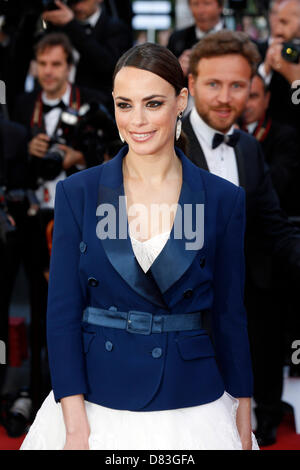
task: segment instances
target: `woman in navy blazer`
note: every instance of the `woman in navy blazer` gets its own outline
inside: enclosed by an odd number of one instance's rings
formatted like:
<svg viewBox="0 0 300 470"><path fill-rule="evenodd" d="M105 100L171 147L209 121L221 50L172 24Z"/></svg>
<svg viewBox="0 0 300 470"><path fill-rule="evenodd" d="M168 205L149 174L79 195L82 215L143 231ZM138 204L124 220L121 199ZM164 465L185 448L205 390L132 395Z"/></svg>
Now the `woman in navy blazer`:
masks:
<svg viewBox="0 0 300 470"><path fill-rule="evenodd" d="M243 302L244 270L244 190L195 166L174 144L174 136L179 137L181 128L180 118L187 102L187 91L178 61L166 48L152 44L145 44L131 49L121 57L116 67L113 92L116 120L122 140L127 143L111 161L73 175L57 185L53 242L50 271L47 319L48 350L53 389L41 408L21 448L107 449L250 449L257 446L251 430L250 413L252 378L245 309ZM167 210L167 217L158 216L157 207Z"/></svg>

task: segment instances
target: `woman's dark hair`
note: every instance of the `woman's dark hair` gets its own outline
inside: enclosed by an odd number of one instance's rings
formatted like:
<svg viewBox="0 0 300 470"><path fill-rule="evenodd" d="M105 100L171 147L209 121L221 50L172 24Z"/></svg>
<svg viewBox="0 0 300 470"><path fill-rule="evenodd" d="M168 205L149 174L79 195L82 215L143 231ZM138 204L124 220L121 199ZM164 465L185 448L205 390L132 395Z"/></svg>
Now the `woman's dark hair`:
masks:
<svg viewBox="0 0 300 470"><path fill-rule="evenodd" d="M180 65L176 57L166 47L152 43L144 43L144 44L133 47L123 54L116 64L113 76L113 83L118 72L124 67L133 67L151 72L161 77L174 87L176 95L179 95L181 89L185 87L185 82L183 73Z"/></svg>

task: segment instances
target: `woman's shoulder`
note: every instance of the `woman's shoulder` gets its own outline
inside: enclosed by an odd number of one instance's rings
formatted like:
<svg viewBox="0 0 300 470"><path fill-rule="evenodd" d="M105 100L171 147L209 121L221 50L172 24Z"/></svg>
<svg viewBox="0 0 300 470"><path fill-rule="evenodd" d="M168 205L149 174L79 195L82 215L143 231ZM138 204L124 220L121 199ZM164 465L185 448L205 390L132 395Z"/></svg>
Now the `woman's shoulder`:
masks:
<svg viewBox="0 0 300 470"><path fill-rule="evenodd" d="M102 169L102 164L85 169L81 170L69 176L64 180L63 179L63 184L66 189L70 189L78 187L87 186L93 182L94 180L96 181L100 176Z"/></svg>

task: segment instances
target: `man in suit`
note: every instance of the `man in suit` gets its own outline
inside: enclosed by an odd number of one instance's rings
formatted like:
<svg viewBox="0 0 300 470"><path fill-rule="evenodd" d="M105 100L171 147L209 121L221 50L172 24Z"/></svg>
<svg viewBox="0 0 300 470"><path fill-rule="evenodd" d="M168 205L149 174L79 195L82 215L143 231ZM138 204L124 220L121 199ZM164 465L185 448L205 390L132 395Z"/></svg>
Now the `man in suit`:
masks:
<svg viewBox="0 0 300 470"><path fill-rule="evenodd" d="M270 172L273 183L280 200L281 206L288 215L293 216L300 216L300 196L299 192L300 170L300 160L299 155L300 147L299 138L295 130L291 127L280 123L270 117L268 110L271 94L262 77L257 73L252 80L249 98L242 118L243 128L257 139L261 144L266 161L270 168Z"/></svg>
<svg viewBox="0 0 300 470"><path fill-rule="evenodd" d="M222 31L208 36L197 44L193 51L190 62L189 89L195 101L195 106L183 122L183 128L188 140L187 155L195 164L244 188L246 192L246 235L245 239L246 271L245 297L248 316L250 341L252 350L254 378L254 397L257 404L256 412L257 420L257 438L261 446L275 441L276 430L281 418L280 404L281 388L277 386L275 399L273 387L278 381L270 371L272 365L277 364L277 374L282 382L281 345L274 334L278 331L277 324L282 317L278 311L270 309L269 298L264 291L271 281L271 266L265 262L266 258L265 252L278 256L276 262L283 261L298 282L300 269L300 232L288 222L287 218L281 209L259 143L250 135L242 131L234 130L234 124L243 111L249 95L251 79L255 73L259 57L256 47L245 34L228 31ZM258 387L256 379L264 365L264 388Z"/></svg>
<svg viewBox="0 0 300 470"><path fill-rule="evenodd" d="M191 48L201 39L210 32L214 32L223 29L223 23L221 19L221 16L223 8L223 0L188 0L189 7L195 21L195 24L191 26L174 32L170 37L169 42L167 47L170 49L179 60L185 76L188 74L189 59L191 52Z"/></svg>
<svg viewBox="0 0 300 470"><path fill-rule="evenodd" d="M41 17L50 24L52 29L58 29L68 36L77 52L76 54L77 58L75 82L79 85L99 90L105 94L112 105L111 93L113 69L120 56L128 49L132 46L132 42L131 33L123 22L108 15L102 0L82 0L73 4L69 7L60 1L56 2L57 6L57 10L49 11L45 12Z"/></svg>
<svg viewBox="0 0 300 470"><path fill-rule="evenodd" d="M299 131L299 124L300 120L299 107L297 103L293 98L295 91L294 82L300 79L300 64L291 63L282 57L282 47L283 43L300 37L300 0L285 0L278 3L271 25L271 39L258 45L263 61L259 68L259 72L263 77L270 89L271 95L269 110L271 117L284 124L288 124Z"/></svg>

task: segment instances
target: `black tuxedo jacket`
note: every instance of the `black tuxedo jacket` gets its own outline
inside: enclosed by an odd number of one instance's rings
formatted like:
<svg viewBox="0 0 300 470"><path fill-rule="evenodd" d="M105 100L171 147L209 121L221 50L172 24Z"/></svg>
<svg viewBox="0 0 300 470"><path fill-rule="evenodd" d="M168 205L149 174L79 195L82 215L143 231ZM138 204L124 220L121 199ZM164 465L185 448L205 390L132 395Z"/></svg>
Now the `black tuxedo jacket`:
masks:
<svg viewBox="0 0 300 470"><path fill-rule="evenodd" d="M75 81L78 85L103 91L111 98L112 82L112 77L114 68L117 61L122 54L132 46L132 38L131 33L125 24L116 18L109 16L103 4L101 14L99 19L92 31L91 34L87 34L85 28L75 19L59 29L68 36L74 46L80 54L80 59L77 68Z"/></svg>
<svg viewBox="0 0 300 470"><path fill-rule="evenodd" d="M170 37L167 47L177 58L182 54L184 50L192 48L198 41L195 31L195 25L182 29L173 32Z"/></svg>
<svg viewBox="0 0 300 470"><path fill-rule="evenodd" d="M200 40L196 36L196 24L192 25L192 26L174 31L171 35L167 46L170 51L177 57L178 57L182 54L184 50L192 48ZM224 22L222 27L225 27Z"/></svg>
<svg viewBox="0 0 300 470"><path fill-rule="evenodd" d="M13 189L23 189L26 185L26 176L28 159L27 156L27 150L26 129L18 123L11 122L0 115L0 185L6 186L8 190Z"/></svg>
<svg viewBox="0 0 300 470"><path fill-rule="evenodd" d="M265 162L260 144L254 137L240 130L240 138L235 150L240 185L246 190L246 221L245 250L247 273L258 287L265 288L270 286L271 278L271 265L268 259L270 255L276 255L290 273L294 279L298 278L300 271L300 231L289 222L287 216L280 206L279 200L271 179L269 168ZM189 114L183 121L183 129L188 141L187 148L187 155L197 166L209 171L203 151L190 123Z"/></svg>
<svg viewBox="0 0 300 470"><path fill-rule="evenodd" d="M269 165L272 181L279 197L281 206L289 216L300 216L300 191L299 187L300 175L300 161L299 157L300 149L300 144L299 137L294 129L289 126L280 123L272 119L272 121L270 129L265 139L260 142L262 147L266 162Z"/></svg>

